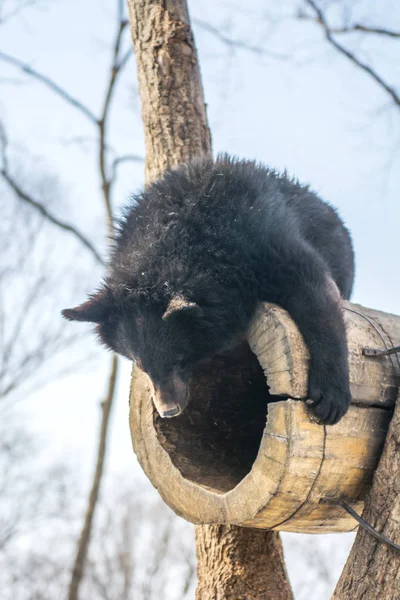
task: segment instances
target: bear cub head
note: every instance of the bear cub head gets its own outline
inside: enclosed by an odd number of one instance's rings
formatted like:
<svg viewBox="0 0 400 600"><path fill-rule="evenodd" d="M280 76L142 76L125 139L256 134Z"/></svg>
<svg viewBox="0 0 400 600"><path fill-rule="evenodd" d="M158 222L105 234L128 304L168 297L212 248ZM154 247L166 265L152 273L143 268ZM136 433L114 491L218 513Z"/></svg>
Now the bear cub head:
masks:
<svg viewBox="0 0 400 600"><path fill-rule="evenodd" d="M96 324L96 331L102 343L115 352L135 361L140 368L147 373L153 384L153 401L161 417L173 417L182 413L189 401L189 379L198 365L236 345L239 341L239 334L226 317L229 313L216 299L215 290L210 289L208 301L203 298L203 305L181 293L164 293L159 294L127 289L121 284L115 286L105 285L87 301L75 308L63 310L63 316L70 320L91 322Z"/></svg>

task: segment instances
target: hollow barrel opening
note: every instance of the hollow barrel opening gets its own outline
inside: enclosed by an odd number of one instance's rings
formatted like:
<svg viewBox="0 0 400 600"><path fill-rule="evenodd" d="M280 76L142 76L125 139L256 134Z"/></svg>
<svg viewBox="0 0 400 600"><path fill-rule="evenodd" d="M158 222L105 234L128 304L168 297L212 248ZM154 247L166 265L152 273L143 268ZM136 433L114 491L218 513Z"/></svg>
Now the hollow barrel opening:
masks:
<svg viewBox="0 0 400 600"><path fill-rule="evenodd" d="M362 500L371 483L387 432L393 406L398 392L398 363L389 357L365 357L362 348L400 345L399 318L345 303L348 341L350 381L353 404L338 425L323 427L311 418L305 404L308 385L309 353L295 324L284 310L271 304L260 304L247 333L248 341L225 356L219 356L196 372L191 387L192 401L180 417L162 420L155 413L152 400L152 386L148 376L136 367L133 372L130 402L130 422L133 446L141 465L163 498L176 513L194 523L223 523L307 533L340 532L354 530L355 522L339 505L323 503L321 499L346 499L358 511L362 511Z"/></svg>
<svg viewBox="0 0 400 600"><path fill-rule="evenodd" d="M234 488L250 471L257 456L266 423L268 403L283 399L270 394L266 378L256 356L245 341L239 346L224 355L214 357L213 360L203 365L194 373L190 388L191 401L181 416L170 419L161 419L155 410L153 416L155 429L160 443L168 453L172 462L185 478L203 487L212 489L215 493L225 493Z"/></svg>

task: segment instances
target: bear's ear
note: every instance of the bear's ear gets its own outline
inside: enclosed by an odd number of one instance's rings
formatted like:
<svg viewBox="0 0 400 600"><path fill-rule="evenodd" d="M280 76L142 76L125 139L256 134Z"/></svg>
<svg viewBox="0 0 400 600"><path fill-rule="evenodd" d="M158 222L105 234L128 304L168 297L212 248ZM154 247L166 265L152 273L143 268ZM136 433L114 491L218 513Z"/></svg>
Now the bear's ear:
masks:
<svg viewBox="0 0 400 600"><path fill-rule="evenodd" d="M192 315L196 317L202 316L203 312L200 306L194 302L188 300L180 295L176 295L171 298L165 311L162 317L163 321L171 318L171 317L185 314L186 315Z"/></svg>
<svg viewBox="0 0 400 600"><path fill-rule="evenodd" d="M99 324L106 321L113 307L113 303L107 288L103 288L96 293L90 296L89 300L74 308L62 310L62 315L67 319L73 321L78 321L91 322Z"/></svg>

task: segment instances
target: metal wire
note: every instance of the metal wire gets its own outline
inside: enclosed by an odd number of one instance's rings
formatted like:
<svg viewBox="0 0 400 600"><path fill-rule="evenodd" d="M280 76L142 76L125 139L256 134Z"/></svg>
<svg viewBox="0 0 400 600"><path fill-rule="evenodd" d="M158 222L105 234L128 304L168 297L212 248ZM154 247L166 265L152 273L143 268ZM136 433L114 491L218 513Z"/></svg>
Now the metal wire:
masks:
<svg viewBox="0 0 400 600"><path fill-rule="evenodd" d="M400 546L394 542L390 540L383 534L377 531L369 524L349 505L343 501L336 502L345 509L362 527L378 540L388 545L392 548L400 552Z"/></svg>

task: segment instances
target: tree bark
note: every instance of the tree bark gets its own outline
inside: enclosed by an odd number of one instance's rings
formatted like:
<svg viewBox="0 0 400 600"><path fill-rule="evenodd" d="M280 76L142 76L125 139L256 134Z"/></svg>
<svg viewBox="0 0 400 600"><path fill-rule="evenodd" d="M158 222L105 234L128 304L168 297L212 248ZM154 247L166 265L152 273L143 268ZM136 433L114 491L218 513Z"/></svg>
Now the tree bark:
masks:
<svg viewBox="0 0 400 600"><path fill-rule="evenodd" d="M140 90L146 149L146 180L149 181L170 167L197 156L211 155L211 140L210 131L208 127L197 54L188 14L187 6L185 0L128 0L132 36L135 52Z"/></svg>
<svg viewBox="0 0 400 600"><path fill-rule="evenodd" d="M211 156L211 137L207 121L197 54L185 0L128 0L132 37L135 51L141 99L146 149L146 181L155 178L167 168L200 156ZM199 559L199 598L206 598L205 593L209 588L209 581L228 582L230 587L218 584L215 598L245 599L262 598L280 600L292 598L285 572L282 548L278 534L255 531L238 527L198 526L196 532ZM213 600L214 596L207 592L207 600ZM261 596L253 590L261 590L265 596ZM229 563L224 562L229 555ZM286 595L282 595L282 590L286 590ZM209 551L210 558L205 560Z"/></svg>
<svg viewBox="0 0 400 600"><path fill-rule="evenodd" d="M400 596L400 553L376 539L360 527L355 541L346 564L331 600L397 600ZM377 469L375 473L372 487L364 507L363 518L378 531L384 534L392 541L400 545L400 394L399 394L382 455Z"/></svg>
<svg viewBox="0 0 400 600"><path fill-rule="evenodd" d="M285 568L281 541L277 532L221 525L209 525L196 527L196 536L198 567L198 585L196 593L196 600L291 600L293 597Z"/></svg>

